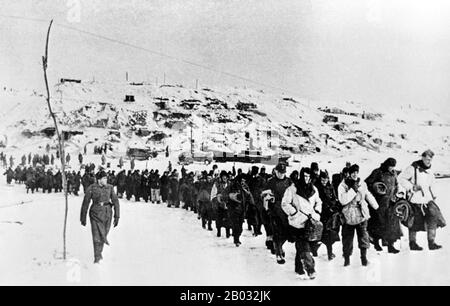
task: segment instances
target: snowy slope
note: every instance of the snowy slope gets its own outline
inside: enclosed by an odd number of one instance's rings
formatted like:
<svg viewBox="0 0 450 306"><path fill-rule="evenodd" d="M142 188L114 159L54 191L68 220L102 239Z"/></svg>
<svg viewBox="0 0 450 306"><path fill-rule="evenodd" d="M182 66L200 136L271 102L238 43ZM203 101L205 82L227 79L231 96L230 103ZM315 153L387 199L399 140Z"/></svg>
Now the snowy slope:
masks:
<svg viewBox="0 0 450 306"><path fill-rule="evenodd" d="M293 153L313 154L318 152L345 155L348 150L364 152L368 150L378 152L420 152L427 146L439 153L447 153L450 147L450 115L406 107L386 110L353 102L326 102L310 101L285 95L276 95L246 88L202 88L197 90L176 85L167 85L87 82L75 83L64 82L56 85L52 92L52 103L63 131L83 131L83 135L76 136L67 143L67 151L77 154L87 143L100 143L111 140L108 130L120 131L122 137L114 143L115 155L123 155L127 147L134 143L160 150L168 146L174 151L189 150L190 125L192 125L195 150L222 147L231 152L253 149L266 151L286 149ZM43 95L35 92L17 91L5 88L0 93L0 133L8 138L7 153L21 155L19 147L39 152L48 143L56 145L55 138L36 136L31 137L22 135L24 131L37 134L43 129L52 125ZM324 124L323 119L327 113L321 111L324 107L335 108L344 111L348 114L330 114L336 116L343 129L337 129L334 123ZM374 120L361 119L362 113L381 114ZM150 137L163 133L168 137L156 142ZM267 134L270 130L272 137L272 148L268 147ZM124 102L126 95L134 96L134 102ZM137 136L138 129L148 131L144 136ZM245 138L246 131L250 135L251 141Z"/></svg>

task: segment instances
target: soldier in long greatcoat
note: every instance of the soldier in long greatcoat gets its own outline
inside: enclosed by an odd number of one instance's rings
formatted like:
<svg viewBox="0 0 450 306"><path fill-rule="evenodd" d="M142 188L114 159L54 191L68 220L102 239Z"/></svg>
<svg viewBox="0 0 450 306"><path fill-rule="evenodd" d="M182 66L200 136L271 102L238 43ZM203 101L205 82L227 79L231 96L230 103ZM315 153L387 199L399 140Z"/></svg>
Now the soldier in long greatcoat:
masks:
<svg viewBox="0 0 450 306"><path fill-rule="evenodd" d="M120 214L120 207L118 199L112 185L107 184L107 174L103 171L101 171L98 176L98 182L93 184L87 189L82 205L80 219L82 225L86 227L87 212L92 199L92 204L89 211L94 249L94 263L99 263L99 261L103 259L102 254L104 244L110 245L107 238L110 229L114 211L114 228L118 225Z"/></svg>

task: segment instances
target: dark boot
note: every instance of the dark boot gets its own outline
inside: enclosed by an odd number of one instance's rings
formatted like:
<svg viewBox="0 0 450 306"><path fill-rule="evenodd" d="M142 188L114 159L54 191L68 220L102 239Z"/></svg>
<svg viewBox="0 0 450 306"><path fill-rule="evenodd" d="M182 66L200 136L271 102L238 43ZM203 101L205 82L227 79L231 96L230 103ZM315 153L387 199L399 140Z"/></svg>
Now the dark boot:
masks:
<svg viewBox="0 0 450 306"><path fill-rule="evenodd" d="M239 237L234 237L234 245L235 243L236 247L238 247L242 244L241 243L239 239Z"/></svg>
<svg viewBox="0 0 450 306"><path fill-rule="evenodd" d="M378 251L383 251L383 248L381 247L379 243L379 239L375 239L373 245L374 243L375 250Z"/></svg>
<svg viewBox="0 0 450 306"><path fill-rule="evenodd" d="M334 259L336 257L334 253L333 254L332 245L330 244L328 244L326 245L327 249L328 260L330 261Z"/></svg>
<svg viewBox="0 0 450 306"><path fill-rule="evenodd" d="M316 243L312 245L311 248L311 253L313 257L318 257L318 250L320 246L320 243Z"/></svg>
<svg viewBox="0 0 450 306"><path fill-rule="evenodd" d="M103 259L102 255L103 247L103 243L99 242L94 242L94 263L98 263Z"/></svg>
<svg viewBox="0 0 450 306"><path fill-rule="evenodd" d="M316 277L316 272L308 272L308 277L312 280L314 280Z"/></svg>
<svg viewBox="0 0 450 306"><path fill-rule="evenodd" d="M208 226L208 231L212 231L213 230L211 225L211 221L209 221Z"/></svg>
<svg viewBox="0 0 450 306"><path fill-rule="evenodd" d="M285 264L285 259L279 255L276 256L277 263L283 265L281 264Z"/></svg>
<svg viewBox="0 0 450 306"><path fill-rule="evenodd" d="M393 243L389 243L388 246L388 253L394 254L398 254L400 251L395 248Z"/></svg>
<svg viewBox="0 0 450 306"><path fill-rule="evenodd" d="M276 259L278 264L285 264L285 260L281 244L278 242L276 243L274 243L274 248L276 252Z"/></svg>
<svg viewBox="0 0 450 306"><path fill-rule="evenodd" d="M410 250L413 251L421 251L424 249L418 245L415 241L413 241L409 243Z"/></svg>
<svg viewBox="0 0 450 306"><path fill-rule="evenodd" d="M270 250L272 254L276 254L275 253L274 245L272 240L266 240L266 245L267 249L269 249Z"/></svg>
<svg viewBox="0 0 450 306"><path fill-rule="evenodd" d="M205 229L206 227L206 220L204 219L202 219L202 228Z"/></svg>
<svg viewBox="0 0 450 306"><path fill-rule="evenodd" d="M276 253L275 247L273 246L271 250L271 254L275 255Z"/></svg>
<svg viewBox="0 0 450 306"><path fill-rule="evenodd" d="M429 250L437 250L442 248L442 246L437 244L433 241L429 241L428 244Z"/></svg>
<svg viewBox="0 0 450 306"><path fill-rule="evenodd" d="M217 237L221 237L221 228L217 228Z"/></svg>
<svg viewBox="0 0 450 306"><path fill-rule="evenodd" d="M350 265L350 256L344 256L344 267L346 267Z"/></svg>
<svg viewBox="0 0 450 306"><path fill-rule="evenodd" d="M230 229L228 228L226 228L226 238L229 238L231 236L230 231Z"/></svg>
<svg viewBox="0 0 450 306"><path fill-rule="evenodd" d="M367 266L369 263L367 257L367 249L361 249L361 262L363 266Z"/></svg>

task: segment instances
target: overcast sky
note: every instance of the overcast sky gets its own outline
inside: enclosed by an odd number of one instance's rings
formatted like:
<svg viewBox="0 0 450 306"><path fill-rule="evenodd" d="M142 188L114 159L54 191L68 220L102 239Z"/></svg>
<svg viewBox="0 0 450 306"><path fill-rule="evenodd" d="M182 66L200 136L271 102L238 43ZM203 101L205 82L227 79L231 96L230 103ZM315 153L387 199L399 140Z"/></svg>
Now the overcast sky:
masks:
<svg viewBox="0 0 450 306"><path fill-rule="evenodd" d="M105 80L125 80L125 71L129 71L131 80L162 81L165 72L167 81L193 86L197 77L202 85L245 85L259 89L263 87L175 60L103 40L59 26L61 24L87 31L250 79L297 93L301 97L318 100L351 100L365 103L430 105L442 109L450 104L450 0L313 0L137 0L133 1L99 0L35 0L0 0L1 15L12 15L47 20L54 19L56 24L51 33L49 73L54 84L60 77ZM18 88L43 88L41 58L43 54L47 23L0 17L0 83Z"/></svg>

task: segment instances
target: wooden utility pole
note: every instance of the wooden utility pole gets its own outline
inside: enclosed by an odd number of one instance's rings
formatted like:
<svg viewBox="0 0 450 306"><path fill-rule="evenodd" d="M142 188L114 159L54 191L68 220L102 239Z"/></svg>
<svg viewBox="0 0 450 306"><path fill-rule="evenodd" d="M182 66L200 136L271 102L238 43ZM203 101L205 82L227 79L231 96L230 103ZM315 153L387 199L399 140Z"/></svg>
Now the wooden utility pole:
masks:
<svg viewBox="0 0 450 306"><path fill-rule="evenodd" d="M56 117L52 109L50 101L51 100L49 87L48 82L47 74L48 60L48 49L49 37L52 24L54 20L51 20L48 30L47 34L45 50L45 54L42 58L43 62L44 78L46 87L47 97L47 105L51 116L53 120L58 140L58 148L61 162L63 187L65 199L65 209L63 231L63 259L66 260L66 231L67 227L68 205L68 196L67 183L65 169L65 158L64 145L63 140L60 133L57 122Z"/></svg>
<svg viewBox="0 0 450 306"><path fill-rule="evenodd" d="M191 154L193 157L193 151L194 153L193 146L193 134L192 123L190 123L190 134L191 150Z"/></svg>

